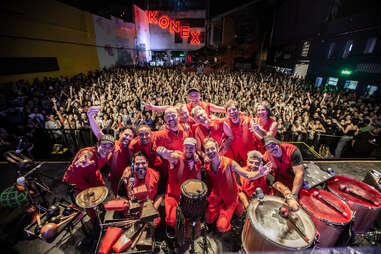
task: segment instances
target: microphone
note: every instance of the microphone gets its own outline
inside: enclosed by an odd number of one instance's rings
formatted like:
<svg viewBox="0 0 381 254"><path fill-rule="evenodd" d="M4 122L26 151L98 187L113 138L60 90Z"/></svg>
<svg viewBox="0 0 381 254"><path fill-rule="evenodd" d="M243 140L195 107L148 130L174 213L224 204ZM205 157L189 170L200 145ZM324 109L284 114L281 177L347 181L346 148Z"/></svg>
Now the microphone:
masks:
<svg viewBox="0 0 381 254"><path fill-rule="evenodd" d="M21 150L22 138L20 138L18 144L16 151L16 155L17 154L21 153Z"/></svg>
<svg viewBox="0 0 381 254"><path fill-rule="evenodd" d="M326 204L340 213L344 216L347 217L348 214L337 207L332 203L323 197L322 197L318 191L314 191L313 194L314 197L321 200L326 203Z"/></svg>
<svg viewBox="0 0 381 254"><path fill-rule="evenodd" d="M255 193L256 191L256 195L259 200L263 200L264 198L264 194L261 188L259 187L257 187Z"/></svg>
<svg viewBox="0 0 381 254"><path fill-rule="evenodd" d="M340 190L346 193L348 193L355 196L368 202L374 205L378 206L379 204L378 202L371 200L351 190L346 186L342 184L341 183L339 187L340 189Z"/></svg>

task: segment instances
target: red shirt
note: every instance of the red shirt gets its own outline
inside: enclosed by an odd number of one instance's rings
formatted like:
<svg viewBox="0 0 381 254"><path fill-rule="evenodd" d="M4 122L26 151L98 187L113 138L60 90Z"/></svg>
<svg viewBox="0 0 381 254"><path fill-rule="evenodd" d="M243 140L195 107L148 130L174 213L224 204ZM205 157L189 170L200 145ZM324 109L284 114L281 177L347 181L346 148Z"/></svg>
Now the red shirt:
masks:
<svg viewBox="0 0 381 254"><path fill-rule="evenodd" d="M202 100L199 106L201 106L201 108L203 108L208 116L209 118L210 114L210 103L208 102L202 102ZM194 107L193 105L192 107L192 103L187 103L186 106L189 113L191 116L191 112Z"/></svg>
<svg viewBox="0 0 381 254"><path fill-rule="evenodd" d="M117 191L117 186L125 168L130 165L131 161L130 153L128 148L127 147L123 147L122 143L118 140L117 140L114 145L114 150L110 159L109 164L110 168L109 179L111 182L114 193L118 192Z"/></svg>
<svg viewBox="0 0 381 254"><path fill-rule="evenodd" d="M281 143L278 145L280 145L282 152L282 162L281 162L266 151L264 155L264 160L267 162L271 161L272 163L273 169L274 167L276 181L279 181L285 185L291 190L293 185L294 175L290 174L290 170L292 171L291 155L295 151L296 147L296 146L291 144L285 143Z"/></svg>
<svg viewBox="0 0 381 254"><path fill-rule="evenodd" d="M219 145L221 145L224 139L224 128L223 130L224 120L222 119L215 119L210 121L210 125L209 130L205 127L201 125L198 125L194 133L196 139L199 145L200 148L202 144L203 144L205 139L208 138L212 138L216 140Z"/></svg>
<svg viewBox="0 0 381 254"><path fill-rule="evenodd" d="M266 182L266 177L264 176L252 181L242 176L240 176L241 186L242 191L246 194L249 199L250 199L252 195L255 191L257 187L260 187L262 189L264 194L268 195L270 194L270 190L268 185ZM243 167L244 170L249 171L251 170L247 167Z"/></svg>
<svg viewBox="0 0 381 254"><path fill-rule="evenodd" d="M68 168L65 173L63 177L63 181L68 183L73 184L77 187L79 191L81 191L91 187L104 186L104 181L100 170L106 163L109 157L105 158L100 158L97 152L97 147L88 147L80 150L75 157L72 163ZM94 160L95 163L86 167L76 167L75 164L79 156L83 151L88 151L92 153L90 160Z"/></svg>
<svg viewBox="0 0 381 254"><path fill-rule="evenodd" d="M184 139L188 137L187 131L186 133L181 125L178 125L178 129L177 132L170 130L166 125L164 129L163 129L156 132L154 141L153 148L156 152L157 147L162 146L170 150L176 150L183 151L183 145Z"/></svg>
<svg viewBox="0 0 381 254"><path fill-rule="evenodd" d="M234 150L245 150L247 154L247 152L253 150L258 150L258 145L261 141L250 131L250 117L240 114L240 120L238 124L233 123L230 118L225 118L225 123L229 126L233 134L234 138L231 144L232 149ZM244 124L245 120L247 122ZM236 151L232 152L236 153Z"/></svg>
<svg viewBox="0 0 381 254"><path fill-rule="evenodd" d="M159 178L159 173L151 168L147 168L145 178L140 181L138 179L136 175L136 172L134 172L134 177L135 181L134 183L134 187L138 187L145 184L148 191L148 198L153 201L156 195L158 186ZM128 187L125 183L124 185L127 193L129 192ZM141 199L144 200L144 199L145 198Z"/></svg>
<svg viewBox="0 0 381 254"><path fill-rule="evenodd" d="M210 180L211 190L211 195L215 195L220 197L227 206L233 202L237 202L238 198L238 187L235 176L233 169L232 171L232 166L233 160L223 156L220 156L220 164L216 173L213 172L211 168L211 163L206 164L206 171L208 174Z"/></svg>
<svg viewBox="0 0 381 254"><path fill-rule="evenodd" d="M132 140L131 141L129 145L129 148L134 154L140 151L141 152L146 156L149 164L149 167L154 168L155 168L155 166L163 164L160 158L153 149L153 145L154 133L152 133L151 142L150 142L146 145L141 144L139 137L136 137Z"/></svg>
<svg viewBox="0 0 381 254"><path fill-rule="evenodd" d="M268 118L268 119L265 125L260 127L265 130L267 132L269 131L271 126L275 120L271 118ZM260 123L260 122L259 118L255 118L256 122L259 123Z"/></svg>
<svg viewBox="0 0 381 254"><path fill-rule="evenodd" d="M181 190L180 189L181 185L187 180L196 178L201 169L202 164L200 160L197 160L195 163L193 159L194 164L193 168L191 171L190 164L184 157L182 154L181 158L179 158L177 163L174 168L169 170L168 185L167 183L166 195L169 195L173 197L179 202Z"/></svg>

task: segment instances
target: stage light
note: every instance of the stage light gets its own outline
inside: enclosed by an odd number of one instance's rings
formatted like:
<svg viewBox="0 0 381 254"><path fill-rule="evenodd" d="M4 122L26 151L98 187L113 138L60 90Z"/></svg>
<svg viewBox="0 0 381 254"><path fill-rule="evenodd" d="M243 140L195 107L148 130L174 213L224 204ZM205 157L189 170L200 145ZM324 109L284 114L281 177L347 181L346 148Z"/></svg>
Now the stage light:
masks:
<svg viewBox="0 0 381 254"><path fill-rule="evenodd" d="M351 75L352 73L352 71L348 69L343 69L342 71L341 69L341 74L344 75Z"/></svg>

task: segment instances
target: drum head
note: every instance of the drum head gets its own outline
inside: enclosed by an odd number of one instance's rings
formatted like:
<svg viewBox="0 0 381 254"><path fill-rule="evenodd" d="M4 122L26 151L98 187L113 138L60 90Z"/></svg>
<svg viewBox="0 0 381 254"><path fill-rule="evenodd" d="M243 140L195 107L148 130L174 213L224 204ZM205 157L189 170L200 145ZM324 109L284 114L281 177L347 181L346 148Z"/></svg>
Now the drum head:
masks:
<svg viewBox="0 0 381 254"><path fill-rule="evenodd" d="M299 202L305 210L317 218L336 225L343 225L349 223L352 219L352 213L348 205L343 201L328 191L312 188L310 190L302 189L299 195ZM326 199L327 201L331 203L339 209L347 214L347 216L345 216L329 205L320 198L314 196L313 193L318 192L322 198Z"/></svg>
<svg viewBox="0 0 381 254"><path fill-rule="evenodd" d="M265 196L264 201L252 200L248 208L247 213L251 223L251 226L260 234L269 241L273 242L274 244L286 249L293 250L304 249L310 247L313 243L315 235L315 227L309 216L301 208L296 212L290 212L290 216L295 220L297 225L304 233L308 237L309 241L307 243L296 230L288 225L289 224L288 220L279 214L279 209L285 205L282 198L274 196Z"/></svg>
<svg viewBox="0 0 381 254"><path fill-rule="evenodd" d="M197 199L198 198L206 195L208 190L206 184L200 180L196 179L190 179L186 181L181 185L181 193L189 198L193 199Z"/></svg>
<svg viewBox="0 0 381 254"><path fill-rule="evenodd" d="M340 197L345 200L353 202L365 207L376 208L381 208L381 195L378 191L366 184L360 181L350 178L343 176L336 176L328 181L328 189L332 192ZM379 205L375 205L367 201L349 193L340 190L340 185L344 185L346 187L350 190L366 198L379 203Z"/></svg>

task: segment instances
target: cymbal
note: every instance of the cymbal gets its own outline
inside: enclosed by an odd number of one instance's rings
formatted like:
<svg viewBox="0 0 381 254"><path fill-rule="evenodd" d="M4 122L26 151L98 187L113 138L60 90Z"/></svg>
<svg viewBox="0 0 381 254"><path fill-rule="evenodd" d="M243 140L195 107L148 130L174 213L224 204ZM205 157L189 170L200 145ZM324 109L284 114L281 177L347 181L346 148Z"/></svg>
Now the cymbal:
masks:
<svg viewBox="0 0 381 254"><path fill-rule="evenodd" d="M104 186L100 186L98 187L91 187L80 192L76 197L76 203L79 207L84 208L92 208L97 206L105 200L108 194L108 188Z"/></svg>

